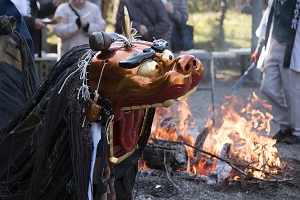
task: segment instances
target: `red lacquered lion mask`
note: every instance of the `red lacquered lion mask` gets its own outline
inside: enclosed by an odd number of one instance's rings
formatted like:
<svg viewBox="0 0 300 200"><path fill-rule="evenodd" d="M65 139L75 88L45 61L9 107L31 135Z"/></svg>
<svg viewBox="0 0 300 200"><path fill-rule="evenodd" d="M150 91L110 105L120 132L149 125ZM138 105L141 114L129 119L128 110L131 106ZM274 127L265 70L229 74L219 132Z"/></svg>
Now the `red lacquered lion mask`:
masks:
<svg viewBox="0 0 300 200"><path fill-rule="evenodd" d="M175 58L172 52L167 49L167 42L163 40L156 40L149 42L134 40L129 45L123 42L119 41L112 42L111 46L106 51L100 51L95 55L90 64L88 77L91 93L97 91L101 98L107 99L111 102L114 113L114 117L113 121L109 127L110 152L109 159L111 163L118 164L132 154L139 147L138 142L140 137L144 134L146 121L149 109L163 106L168 107L176 100L180 100L192 93L203 77L204 71L202 64L198 59L190 55L181 55Z"/></svg>

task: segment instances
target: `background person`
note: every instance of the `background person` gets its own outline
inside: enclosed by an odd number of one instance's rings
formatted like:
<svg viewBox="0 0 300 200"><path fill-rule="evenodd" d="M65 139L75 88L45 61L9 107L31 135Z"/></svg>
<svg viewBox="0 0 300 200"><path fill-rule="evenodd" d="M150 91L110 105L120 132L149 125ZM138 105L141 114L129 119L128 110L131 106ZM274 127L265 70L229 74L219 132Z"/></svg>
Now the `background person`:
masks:
<svg viewBox="0 0 300 200"><path fill-rule="evenodd" d="M289 144L293 144L300 143L300 113L298 107L300 104L300 61L299 57L300 51L300 41L299 18L298 16L300 5L296 0L269 0L268 7L256 32L257 36L260 38L257 49L252 55L253 60L257 61L260 55L261 46L264 45L264 41L267 41L266 48L266 54L264 62L263 76L261 88L262 98L273 107L270 111L274 118L274 121L280 125L280 130L273 138L280 142L285 142Z"/></svg>
<svg viewBox="0 0 300 200"><path fill-rule="evenodd" d="M0 53L1 51L0 58L0 110L1 113L0 118L0 128L13 119L38 87L40 82L33 62L33 44L23 17L13 3L9 0L0 0Z"/></svg>
<svg viewBox="0 0 300 200"><path fill-rule="evenodd" d="M172 51L172 43L176 42L172 37L172 33L174 29L174 27L179 25L182 24L186 24L186 23L188 20L187 1L185 0L162 0L163 4L164 3L170 19L171 24L169 32L168 40L169 44L169 47Z"/></svg>
<svg viewBox="0 0 300 200"><path fill-rule="evenodd" d="M59 37L57 49L58 55L58 59L69 50L74 47L79 45L88 44L89 42L89 35L93 32L104 31L106 27L106 23L102 16L100 9L97 5L91 2L84 0L70 0L69 3L64 3L59 6L54 14L54 18L63 18L67 21L63 23L53 24L53 33Z"/></svg>
<svg viewBox="0 0 300 200"><path fill-rule="evenodd" d="M53 14L58 6L59 6L62 0L52 0L45 3L40 3L36 0L12 0L12 1L23 16L34 44L34 53L41 57L42 45L42 33L41 29L45 28L46 24L42 21L42 18L48 17L48 16Z"/></svg>
<svg viewBox="0 0 300 200"><path fill-rule="evenodd" d="M136 29L142 40L149 41L153 37L157 39L163 39L167 40L169 31L170 24L167 12L165 7L161 0L149 0L145 1L141 0L122 0L120 4L117 16L116 23L116 32L122 34L123 7L126 6L129 13L130 19L132 22L132 27Z"/></svg>

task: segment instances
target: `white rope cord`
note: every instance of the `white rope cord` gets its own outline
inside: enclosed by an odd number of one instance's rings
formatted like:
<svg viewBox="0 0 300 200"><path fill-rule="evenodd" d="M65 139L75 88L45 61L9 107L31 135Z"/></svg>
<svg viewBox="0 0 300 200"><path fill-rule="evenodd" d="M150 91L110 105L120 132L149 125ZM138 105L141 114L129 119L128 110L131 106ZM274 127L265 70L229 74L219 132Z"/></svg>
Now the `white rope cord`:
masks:
<svg viewBox="0 0 300 200"><path fill-rule="evenodd" d="M77 65L78 68L67 77L61 87L58 93L59 94L60 94L67 80L73 75L81 69L80 80L82 80L82 84L78 92L77 99L81 98L80 97L80 93L81 93L81 97L85 98L83 99L85 100L89 98L90 96L89 91L89 87L87 84L88 79L87 76L87 67L91 60L94 53L90 48L81 58Z"/></svg>
<svg viewBox="0 0 300 200"><path fill-rule="evenodd" d="M99 76L97 87L95 91L94 92L95 96L94 101L95 103L97 101L99 96L98 91L102 76L103 72L107 62L105 60L105 62L102 68L101 72Z"/></svg>

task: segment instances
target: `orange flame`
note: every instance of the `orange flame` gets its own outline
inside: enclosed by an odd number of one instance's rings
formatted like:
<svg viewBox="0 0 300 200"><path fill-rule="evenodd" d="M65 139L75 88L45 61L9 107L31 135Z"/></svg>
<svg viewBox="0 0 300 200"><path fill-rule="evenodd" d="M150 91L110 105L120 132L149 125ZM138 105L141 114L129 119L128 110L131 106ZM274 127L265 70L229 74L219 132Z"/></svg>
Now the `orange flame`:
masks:
<svg viewBox="0 0 300 200"><path fill-rule="evenodd" d="M277 150L274 146L277 141L266 136L270 131L270 122L274 117L268 112L264 113L256 108L259 103L263 104L265 108L270 109L270 106L263 101L260 101L257 95L254 93L248 99L248 103L244 107L244 103L238 100L237 96L229 96L224 98L228 101L221 106L221 115L218 121L220 125L218 129L216 122L213 127L212 120L208 119L208 124L211 124L211 129L203 145L202 149L215 155L219 155L223 147L226 143L231 144L230 155L234 156L235 158L260 170L251 172L253 176L263 178L265 174L261 171L264 171L271 173L277 173L275 166L280 166L280 161ZM189 133L189 127L195 125L195 120L192 120L192 114L188 106L187 99L178 105L178 113L170 112L170 109L161 108L157 110L154 120L150 140L153 138L174 141L182 141L194 146L195 140ZM202 156L195 167L192 162L188 164L193 166L187 166L187 171L191 173L205 174L214 168L215 162L207 157ZM193 158L193 149L187 147L189 159ZM173 118L170 116L177 116L179 117Z"/></svg>
<svg viewBox="0 0 300 200"><path fill-rule="evenodd" d="M221 109L222 111L222 124L220 128L213 127L211 132L207 137L203 149L217 155L221 152L223 145L227 143L231 144L231 154L235 156L240 160L242 160L254 167L261 170L262 169L271 173L277 173L272 166L280 166L280 161L277 150L274 146L277 141L261 134L259 132L264 129L267 135L270 131L270 122L273 118L271 114L269 113L264 114L258 109L253 108L259 100L257 96L253 93L253 99L247 99L251 101L238 112L238 107L242 105L238 100L236 96L226 97L231 101L224 104ZM260 171L254 171L253 176L263 178L265 175Z"/></svg>

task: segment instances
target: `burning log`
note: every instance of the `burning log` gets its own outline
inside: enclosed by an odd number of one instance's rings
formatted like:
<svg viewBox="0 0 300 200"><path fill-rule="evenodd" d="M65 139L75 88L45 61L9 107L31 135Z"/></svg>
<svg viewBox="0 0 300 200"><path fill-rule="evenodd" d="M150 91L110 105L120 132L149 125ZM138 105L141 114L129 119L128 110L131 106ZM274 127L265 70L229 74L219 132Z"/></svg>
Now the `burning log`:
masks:
<svg viewBox="0 0 300 200"><path fill-rule="evenodd" d="M254 177L252 173L248 173L242 170L241 168L245 169L249 169L253 171L259 171L263 173L269 173L264 171L263 171L254 167L249 165L250 164L245 165L234 163L228 160L215 155L209 152L205 151L187 143L184 143L186 146L194 148L194 149L217 159L226 163L230 166L241 176L247 177L249 180L252 179L256 181L263 182L275 183L288 182L294 179L292 178L286 178L285 173L283 177L280 177L275 174L268 174L269 176L269 178L264 178Z"/></svg>
<svg viewBox="0 0 300 200"><path fill-rule="evenodd" d="M205 127L202 131L197 137L195 143L195 147L200 148L198 149L203 149L203 146L206 138L209 133L209 128L207 127ZM201 152L196 150L195 148L193 153L194 155L193 161L192 159L191 162L192 163L196 165L199 163L201 156Z"/></svg>
<svg viewBox="0 0 300 200"><path fill-rule="evenodd" d="M173 171L172 175L189 180L203 182L212 185L224 187L228 187L231 181L235 181L240 182L242 188L246 188L249 183L254 184L268 183L277 184L283 182L290 182L294 178L288 178L286 173L281 172L282 176L279 176L275 174L270 174L265 178L260 178L253 176L252 171L261 171L245 161L239 158L231 152L231 144L227 143L224 144L220 153L218 156L196 147L187 143L167 141L165 140L155 140L147 145L141 160L146 166L152 169L159 169L157 170L149 170L145 171L139 175L146 176L150 175L153 176L160 176L162 175L159 170L165 170L167 176L170 181L179 192L180 190L172 181L168 172ZM186 171L180 171L182 170L186 170L187 166L187 151L185 146L193 148L196 151L202 152L201 157L205 156L210 158L213 163L211 163L214 167L213 171L212 171L206 175L198 174L192 174ZM264 170L260 172L267 173Z"/></svg>
<svg viewBox="0 0 300 200"><path fill-rule="evenodd" d="M195 147L202 149L206 138L209 133L209 128L207 127L205 127L202 131L197 137L195 143ZM194 153L195 158L199 152L195 150Z"/></svg>
<svg viewBox="0 0 300 200"><path fill-rule="evenodd" d="M158 169L165 170L165 166L169 167L168 168L167 170L177 171L182 169L186 169L188 161L188 153L185 147L182 142L177 142L162 140L155 140L152 142L147 144L143 153L142 159L146 166L153 169Z"/></svg>
<svg viewBox="0 0 300 200"><path fill-rule="evenodd" d="M210 175L211 179L212 180L208 181L208 184L212 184L221 183L231 174L232 168L229 164L219 159L217 162L215 169L212 171ZM224 145L220 154L219 157L226 160L229 160L230 156L230 151L231 145L227 143Z"/></svg>

